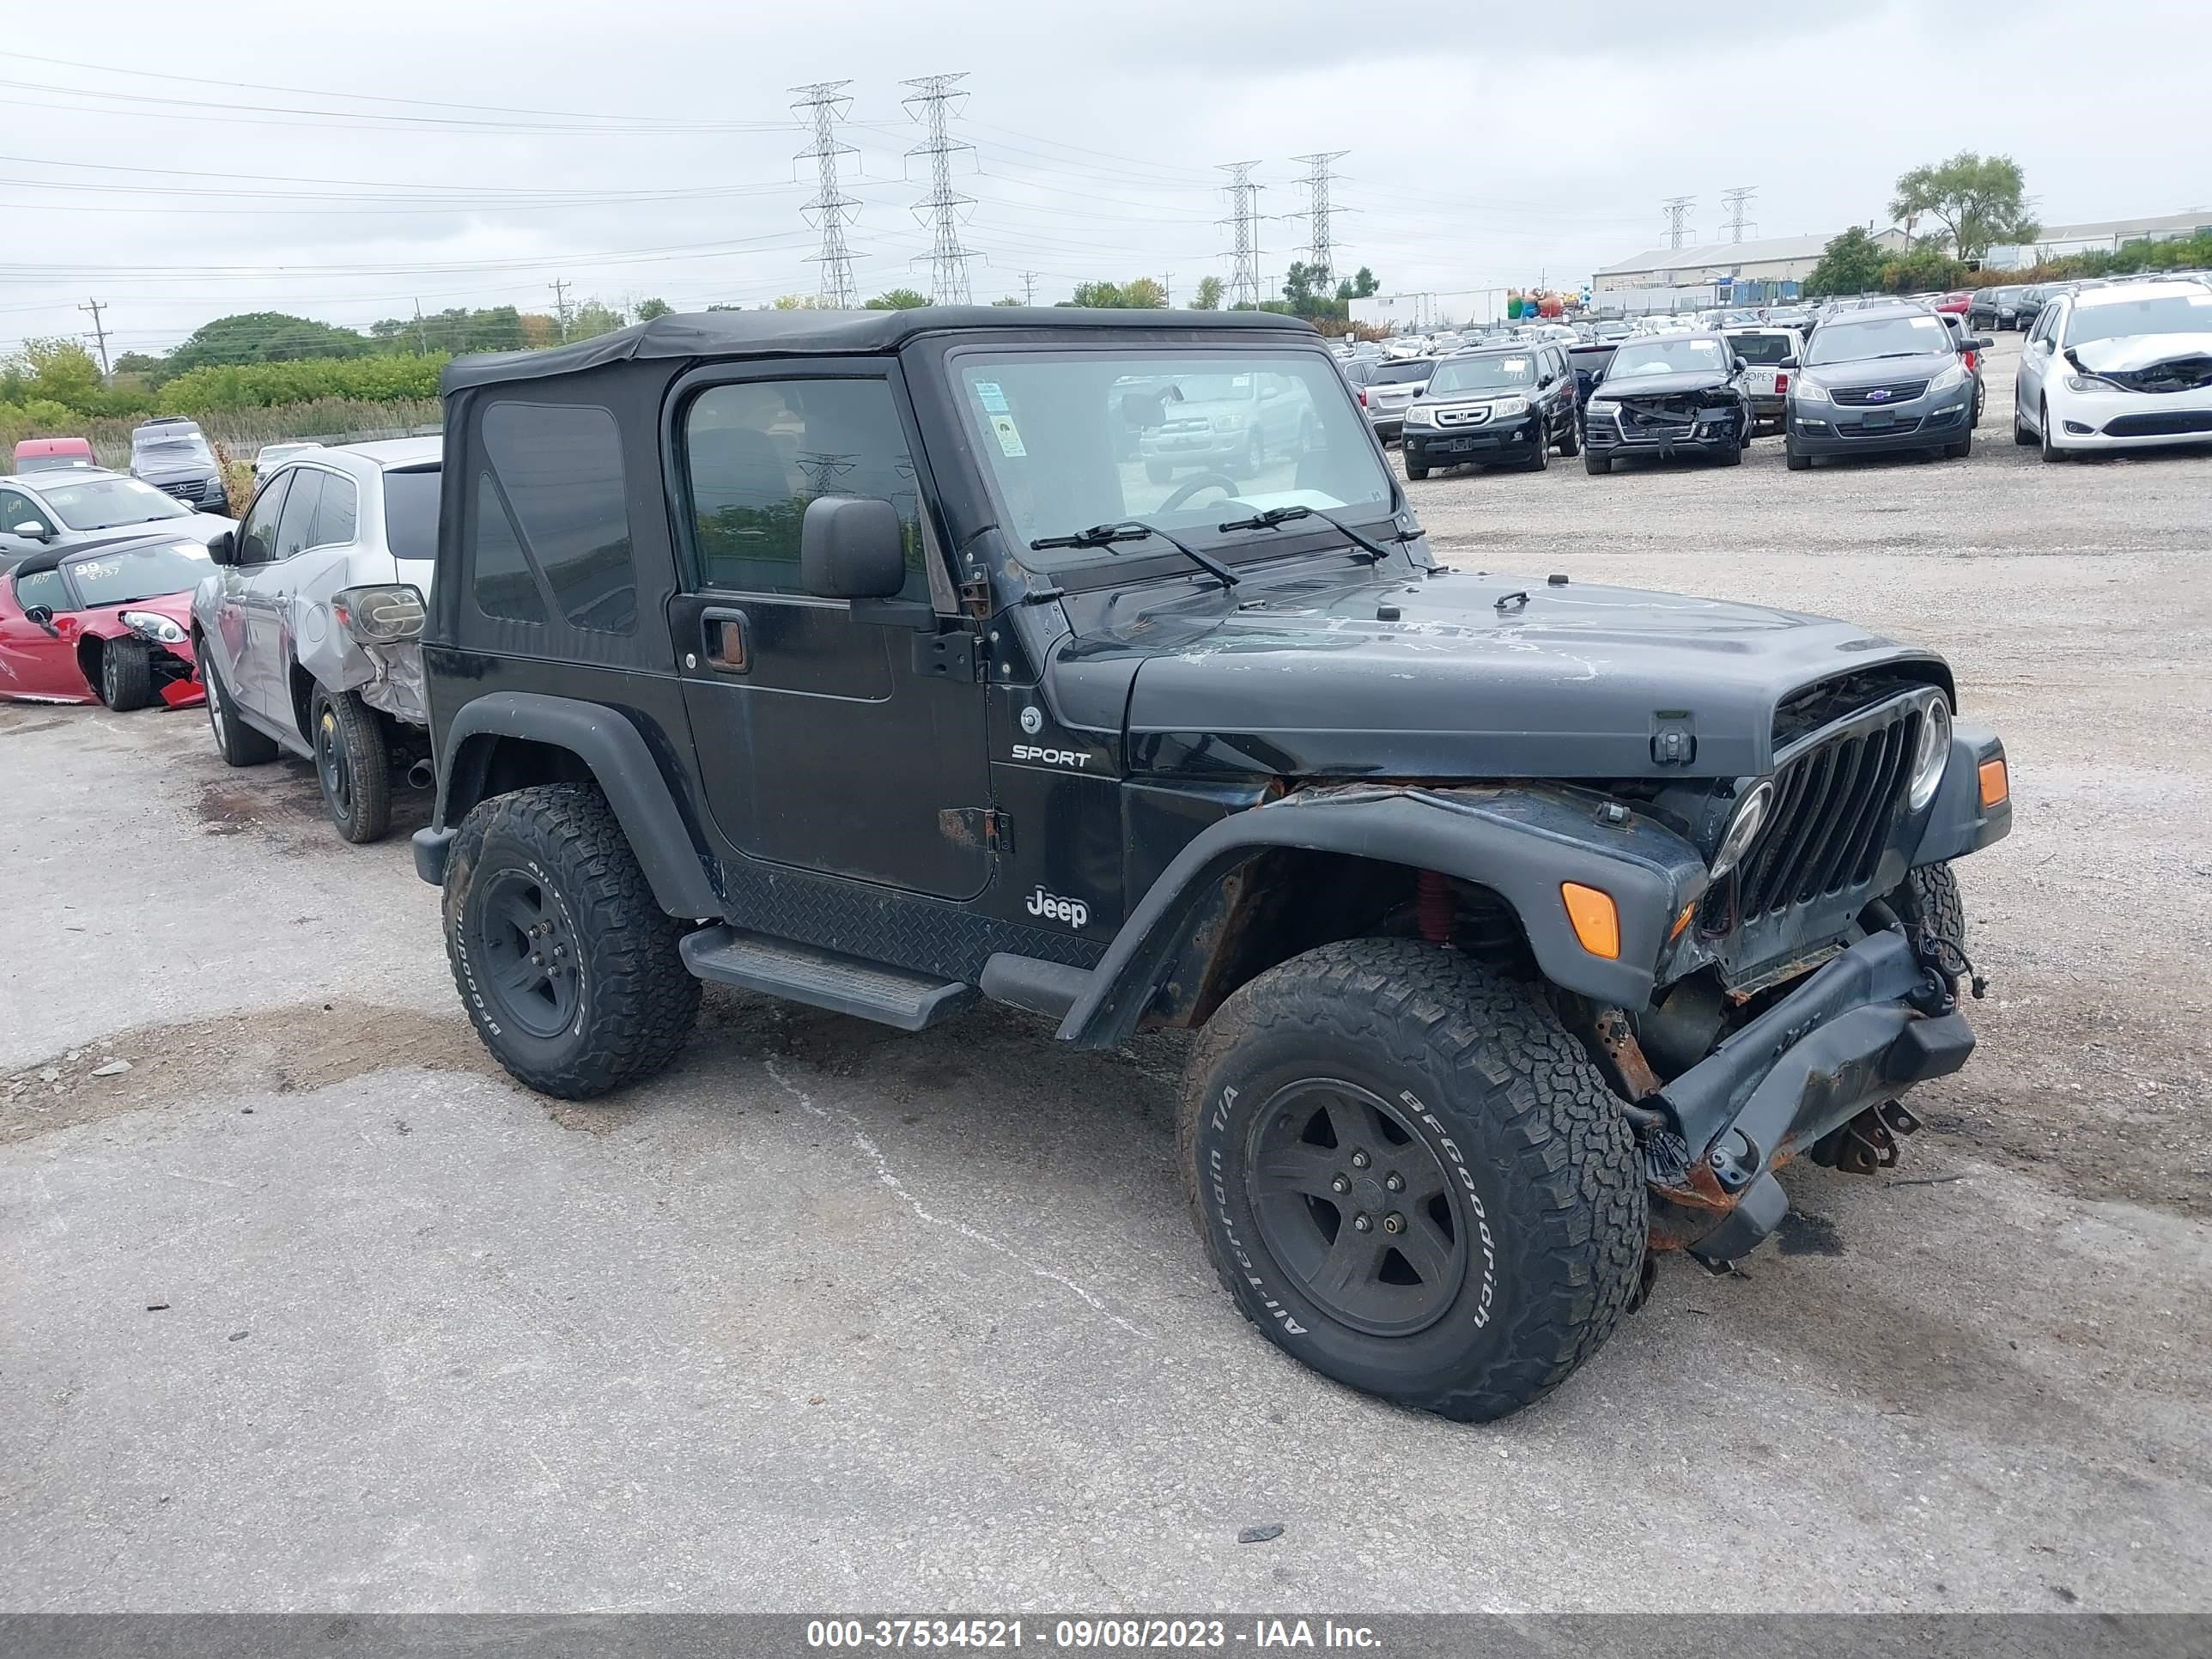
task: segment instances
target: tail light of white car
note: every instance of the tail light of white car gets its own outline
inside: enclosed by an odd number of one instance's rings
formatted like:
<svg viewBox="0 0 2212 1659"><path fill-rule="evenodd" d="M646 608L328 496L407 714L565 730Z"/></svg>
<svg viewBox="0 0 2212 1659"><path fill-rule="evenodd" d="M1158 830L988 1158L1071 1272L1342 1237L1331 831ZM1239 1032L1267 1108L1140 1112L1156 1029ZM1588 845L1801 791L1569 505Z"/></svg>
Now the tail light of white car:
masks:
<svg viewBox="0 0 2212 1659"><path fill-rule="evenodd" d="M390 644L420 635L425 617L424 596L411 583L362 586L344 590L333 596L331 603L333 616L354 639L363 644Z"/></svg>

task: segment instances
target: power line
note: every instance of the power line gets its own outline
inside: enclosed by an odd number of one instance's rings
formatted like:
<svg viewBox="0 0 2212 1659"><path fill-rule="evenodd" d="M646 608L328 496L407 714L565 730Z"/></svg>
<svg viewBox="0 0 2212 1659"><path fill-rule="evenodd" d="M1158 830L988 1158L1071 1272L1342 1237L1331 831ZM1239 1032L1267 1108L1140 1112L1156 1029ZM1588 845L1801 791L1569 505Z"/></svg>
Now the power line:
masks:
<svg viewBox="0 0 2212 1659"><path fill-rule="evenodd" d="M1338 151L1313 154L1291 158L1306 163L1310 169L1305 181L1309 194L1309 240L1307 249L1310 264L1318 270L1314 287L1325 290L1334 280L1334 264L1331 228L1332 207L1330 198L1331 165L1351 152Z"/></svg>
<svg viewBox="0 0 2212 1659"><path fill-rule="evenodd" d="M854 147L838 142L834 124L850 109L850 99L841 91L850 81L807 84L790 89L801 95L793 110L809 112L814 135L814 144L794 159L817 161L817 191L800 212L820 230L820 250L812 258L820 264L819 296L825 304L836 309L851 309L859 305L850 253L843 231L860 203L841 191L838 179L839 156L859 154Z"/></svg>
<svg viewBox="0 0 2212 1659"><path fill-rule="evenodd" d="M103 380L107 380L111 374L107 346L107 333L100 319L105 305L95 298L77 308L92 315L94 321L94 331L98 341Z"/></svg>
<svg viewBox="0 0 2212 1659"><path fill-rule="evenodd" d="M1692 196L1682 196L1667 199L1662 204L1662 210L1668 217L1670 249L1680 249L1685 244L1686 237L1690 234L1686 222L1686 215L1697 198Z"/></svg>
<svg viewBox="0 0 2212 1659"><path fill-rule="evenodd" d="M964 100L965 94L951 90L965 72L907 79L899 84L917 89L902 102L912 117L927 124L928 141L907 151L908 156L927 155L931 161L932 194L913 207L917 219L934 225L934 240L932 252L931 300L936 304L967 304L972 300L967 268L968 252L960 237L961 209L973 205L975 198L953 191L951 181L951 157L974 146L950 138L947 123L954 100Z"/></svg>
<svg viewBox="0 0 2212 1659"><path fill-rule="evenodd" d="M1219 222L1234 226L1232 270L1228 295L1231 308L1241 303L1256 309L1261 295L1258 263L1256 195L1261 187L1251 181L1249 173L1256 161L1218 165L1218 169L1231 173L1228 189L1231 216Z"/></svg>
<svg viewBox="0 0 2212 1659"><path fill-rule="evenodd" d="M1742 243L1747 229L1756 230L1756 224L1746 222L1745 212L1746 205L1756 198L1757 186L1729 187L1723 192L1723 206L1728 216L1724 222L1731 243Z"/></svg>

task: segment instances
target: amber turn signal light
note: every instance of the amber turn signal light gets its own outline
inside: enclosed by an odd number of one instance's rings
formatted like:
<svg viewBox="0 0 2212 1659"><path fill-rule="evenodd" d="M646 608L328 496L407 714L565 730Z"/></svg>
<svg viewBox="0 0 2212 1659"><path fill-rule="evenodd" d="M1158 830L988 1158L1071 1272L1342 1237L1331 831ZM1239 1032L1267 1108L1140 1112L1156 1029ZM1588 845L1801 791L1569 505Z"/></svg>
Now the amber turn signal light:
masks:
<svg viewBox="0 0 2212 1659"><path fill-rule="evenodd" d="M1568 881L1561 885L1563 899L1577 936L1584 949L1595 956L1617 960L1621 954L1618 909L1613 898L1601 890Z"/></svg>
<svg viewBox="0 0 2212 1659"><path fill-rule="evenodd" d="M1992 807L2006 800L2009 791L2007 762L1999 757L1982 763L1978 769L1980 802L1984 808Z"/></svg>

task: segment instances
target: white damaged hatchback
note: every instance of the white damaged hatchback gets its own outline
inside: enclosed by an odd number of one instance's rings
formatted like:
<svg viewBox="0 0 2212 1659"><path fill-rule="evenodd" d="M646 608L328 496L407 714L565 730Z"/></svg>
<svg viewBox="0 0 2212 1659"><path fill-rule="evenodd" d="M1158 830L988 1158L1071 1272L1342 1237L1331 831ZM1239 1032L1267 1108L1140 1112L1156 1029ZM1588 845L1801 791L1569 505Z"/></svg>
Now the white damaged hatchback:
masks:
<svg viewBox="0 0 2212 1659"><path fill-rule="evenodd" d="M347 841L373 842L388 830L392 775L425 763L428 750L419 640L435 560L442 445L437 437L313 448L289 458L264 477L235 532L209 550L218 568L194 594L192 625L215 739L226 763L240 766L269 761L285 750L314 762L326 810Z"/></svg>

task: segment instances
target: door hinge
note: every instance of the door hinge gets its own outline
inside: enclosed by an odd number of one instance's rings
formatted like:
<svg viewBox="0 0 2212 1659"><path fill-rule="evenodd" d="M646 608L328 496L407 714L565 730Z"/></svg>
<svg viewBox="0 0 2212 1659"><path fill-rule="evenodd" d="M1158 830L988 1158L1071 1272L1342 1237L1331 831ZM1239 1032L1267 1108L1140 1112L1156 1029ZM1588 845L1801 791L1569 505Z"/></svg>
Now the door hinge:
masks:
<svg viewBox="0 0 2212 1659"><path fill-rule="evenodd" d="M916 675L971 684L981 678L981 641L977 635L964 629L935 634L918 634L914 636L913 665Z"/></svg>
<svg viewBox="0 0 2212 1659"><path fill-rule="evenodd" d="M938 815L941 834L950 842L1003 854L1011 854L1013 850L1013 827L1010 815L992 808L963 807L942 809Z"/></svg>

